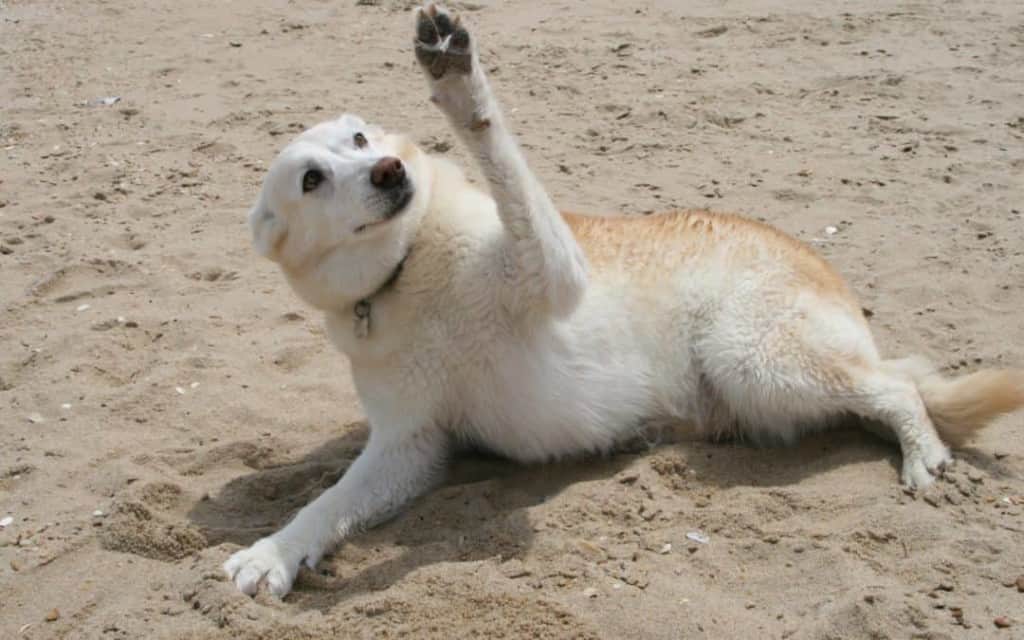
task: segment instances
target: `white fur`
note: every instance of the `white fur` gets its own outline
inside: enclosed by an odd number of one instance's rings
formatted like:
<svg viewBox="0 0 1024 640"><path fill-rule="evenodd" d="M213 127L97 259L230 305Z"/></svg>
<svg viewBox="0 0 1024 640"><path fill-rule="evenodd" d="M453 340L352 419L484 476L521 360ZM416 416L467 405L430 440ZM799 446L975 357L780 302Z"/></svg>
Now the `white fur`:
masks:
<svg viewBox="0 0 1024 640"><path fill-rule="evenodd" d="M485 172L491 196L472 187L453 164L426 156L399 137L386 135L351 116L316 126L286 148L274 163L250 218L258 250L278 262L298 295L325 313L330 340L349 358L356 386L371 427L370 443L340 481L305 508L280 531L233 555L224 567L241 591L252 595L264 580L275 595L286 595L302 562L313 567L324 553L347 536L388 516L439 481L447 455L459 441L474 442L518 461L533 462L610 449L650 421L688 421L710 433L730 423L752 438L787 441L843 412L858 413L888 425L904 451L903 483L925 487L950 459L909 376L883 367L868 330L851 310L808 288L792 288L787 255L755 234L721 238L720 244L692 257L665 259L665 270L654 289L639 284L624 270L590 280L584 254L509 134L474 50L472 71L428 78L433 98ZM357 233L377 215L366 176L374 161L387 154L400 156L417 190L412 204L394 219ZM353 304L378 289L405 254L410 253L399 282L373 299L371 334L361 339L354 330ZM314 198L298 189L302 169L312 156L333 169L331 192ZM846 387L828 379L828 363L858 359L866 366ZM750 263L730 268L730 250L750 249ZM366 150L354 150L348 142L357 130L372 141Z"/></svg>

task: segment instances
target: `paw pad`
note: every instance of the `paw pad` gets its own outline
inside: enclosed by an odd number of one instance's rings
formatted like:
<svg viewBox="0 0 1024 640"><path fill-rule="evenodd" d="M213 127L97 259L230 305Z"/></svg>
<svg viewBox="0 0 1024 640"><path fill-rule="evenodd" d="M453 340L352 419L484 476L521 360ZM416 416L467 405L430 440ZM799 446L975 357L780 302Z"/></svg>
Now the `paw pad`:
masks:
<svg viewBox="0 0 1024 640"><path fill-rule="evenodd" d="M416 57L425 70L436 80L443 78L447 73L468 74L472 68L472 45L469 33L461 24L458 17L453 18L443 9L437 8L434 4L417 12L416 37L414 42Z"/></svg>

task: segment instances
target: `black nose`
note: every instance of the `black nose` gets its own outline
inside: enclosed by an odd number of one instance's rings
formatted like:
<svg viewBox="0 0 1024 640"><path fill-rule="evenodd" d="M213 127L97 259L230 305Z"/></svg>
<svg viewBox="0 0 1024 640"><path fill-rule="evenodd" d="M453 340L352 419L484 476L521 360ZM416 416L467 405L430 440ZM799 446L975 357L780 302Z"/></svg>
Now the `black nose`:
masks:
<svg viewBox="0 0 1024 640"><path fill-rule="evenodd" d="M405 171L401 160L395 157L385 157L378 161L371 170L371 183L375 186L382 189L389 189L401 185L405 179Z"/></svg>

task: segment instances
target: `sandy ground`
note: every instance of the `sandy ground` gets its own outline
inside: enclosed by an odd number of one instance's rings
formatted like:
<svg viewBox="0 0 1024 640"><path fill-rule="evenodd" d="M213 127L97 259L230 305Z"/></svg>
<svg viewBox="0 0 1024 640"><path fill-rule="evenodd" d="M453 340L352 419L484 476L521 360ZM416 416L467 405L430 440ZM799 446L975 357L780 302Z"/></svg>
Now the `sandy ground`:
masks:
<svg viewBox="0 0 1024 640"><path fill-rule="evenodd" d="M267 162L294 132L346 109L409 132L435 152L465 158L427 98L413 59L406 1L0 0L0 516L12 519L0 532L0 637L9 638L1014 638L1024 638L1024 594L1010 584L1024 568L1024 415L1003 419L965 452L948 478L920 497L897 487L897 450L858 431L833 432L786 451L685 442L599 461L528 468L480 458L459 462L449 482L394 521L345 545L282 602L241 596L220 574L219 564L234 550L268 532L340 475L367 434L343 359L327 346L318 318L296 300L274 268L251 251L244 219ZM703 205L760 217L814 244L840 267L863 297L881 346L889 354L924 353L954 371L1024 362L1024 11L1019 0L916 2L669 2L456 2L483 43L483 58L530 159L566 209L638 212Z"/></svg>

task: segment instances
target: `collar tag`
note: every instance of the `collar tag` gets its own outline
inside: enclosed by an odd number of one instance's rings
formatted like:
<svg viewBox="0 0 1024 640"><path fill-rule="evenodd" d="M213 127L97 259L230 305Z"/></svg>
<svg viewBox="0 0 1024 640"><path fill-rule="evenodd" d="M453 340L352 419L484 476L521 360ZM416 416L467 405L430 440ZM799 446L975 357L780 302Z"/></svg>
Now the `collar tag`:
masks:
<svg viewBox="0 0 1024 640"><path fill-rule="evenodd" d="M368 337L370 329L370 325L371 305L369 301L364 299L357 302L353 309L354 315L354 332L357 338L364 339Z"/></svg>
<svg viewBox="0 0 1024 640"><path fill-rule="evenodd" d="M371 329L371 322L372 300L385 291L393 287L398 279L411 252L411 247L396 266L385 282L375 291L355 304L353 308L354 320L354 332L357 338L364 339L368 337Z"/></svg>

